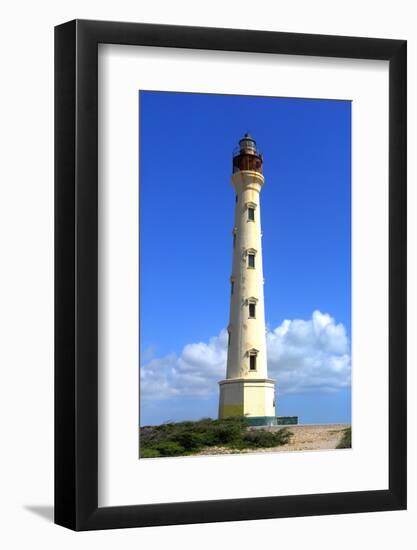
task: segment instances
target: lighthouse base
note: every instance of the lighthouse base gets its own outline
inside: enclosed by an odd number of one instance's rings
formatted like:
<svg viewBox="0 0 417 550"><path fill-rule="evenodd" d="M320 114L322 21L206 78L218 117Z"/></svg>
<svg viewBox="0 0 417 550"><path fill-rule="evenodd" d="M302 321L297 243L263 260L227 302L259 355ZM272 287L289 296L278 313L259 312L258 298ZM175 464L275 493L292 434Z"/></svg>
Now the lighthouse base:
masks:
<svg viewBox="0 0 417 550"><path fill-rule="evenodd" d="M271 379L249 379L238 378L219 381L220 390L219 411L219 419L234 416L257 417L275 417L275 382Z"/></svg>
<svg viewBox="0 0 417 550"><path fill-rule="evenodd" d="M298 425L298 416L283 416L281 417L247 417L245 420L247 425L251 427L279 426Z"/></svg>

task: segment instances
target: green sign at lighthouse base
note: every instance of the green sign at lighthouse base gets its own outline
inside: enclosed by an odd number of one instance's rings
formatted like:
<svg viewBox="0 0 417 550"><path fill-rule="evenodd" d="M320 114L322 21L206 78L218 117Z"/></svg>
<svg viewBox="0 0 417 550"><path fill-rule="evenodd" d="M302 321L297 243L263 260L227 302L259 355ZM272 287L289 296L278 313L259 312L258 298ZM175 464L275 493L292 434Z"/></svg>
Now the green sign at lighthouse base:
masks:
<svg viewBox="0 0 417 550"><path fill-rule="evenodd" d="M298 416L283 416L279 417L275 416L255 416L251 417L245 417L245 422L250 426L267 426L290 425L294 425L298 424Z"/></svg>

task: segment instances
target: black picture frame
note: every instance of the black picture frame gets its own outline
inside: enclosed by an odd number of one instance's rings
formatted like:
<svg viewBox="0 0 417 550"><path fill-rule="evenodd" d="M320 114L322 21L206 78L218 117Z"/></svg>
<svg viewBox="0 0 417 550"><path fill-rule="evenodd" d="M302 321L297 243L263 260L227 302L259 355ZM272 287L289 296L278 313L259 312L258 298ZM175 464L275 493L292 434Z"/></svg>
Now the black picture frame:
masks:
<svg viewBox="0 0 417 550"><path fill-rule="evenodd" d="M79 20L74 20L55 27L55 523L76 530L85 530L333 514L406 509L406 40L396 40L241 30ZM389 488L384 490L171 503L110 507L98 507L98 351L97 347L98 323L98 45L103 43L328 57L389 60L389 401Z"/></svg>

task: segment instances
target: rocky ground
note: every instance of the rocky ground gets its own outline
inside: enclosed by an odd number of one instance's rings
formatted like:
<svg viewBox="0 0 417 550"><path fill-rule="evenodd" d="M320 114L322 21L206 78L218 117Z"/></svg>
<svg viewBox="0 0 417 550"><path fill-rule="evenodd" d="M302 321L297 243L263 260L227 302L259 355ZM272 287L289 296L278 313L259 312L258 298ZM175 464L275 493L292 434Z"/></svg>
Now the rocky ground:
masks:
<svg viewBox="0 0 417 550"><path fill-rule="evenodd" d="M236 450L219 447L212 447L197 454L204 455L232 454L254 452L284 452L295 451L318 450L335 449L342 438L343 430L349 427L349 424L326 424L324 425L296 425L287 427L293 434L290 443L278 447L258 449ZM280 427L265 428L269 431L281 429ZM260 428L251 428L255 430Z"/></svg>

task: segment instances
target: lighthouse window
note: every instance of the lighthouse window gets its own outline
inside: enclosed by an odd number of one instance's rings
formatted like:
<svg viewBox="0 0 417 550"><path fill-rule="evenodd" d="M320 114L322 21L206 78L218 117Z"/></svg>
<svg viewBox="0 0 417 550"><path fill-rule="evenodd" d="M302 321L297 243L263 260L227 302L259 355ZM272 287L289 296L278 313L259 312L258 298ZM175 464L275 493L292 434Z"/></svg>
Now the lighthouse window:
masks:
<svg viewBox="0 0 417 550"><path fill-rule="evenodd" d="M254 303L249 303L249 318L255 318L256 316L256 304Z"/></svg>
<svg viewBox="0 0 417 550"><path fill-rule="evenodd" d="M251 371L257 370L256 369L256 358L257 358L256 354L252 354L249 356L250 360L250 366L249 366Z"/></svg>
<svg viewBox="0 0 417 550"><path fill-rule="evenodd" d="M251 268L255 268L255 255L256 254L250 253L248 255L248 267Z"/></svg>
<svg viewBox="0 0 417 550"><path fill-rule="evenodd" d="M233 248L235 248L236 242L236 233L233 233Z"/></svg>
<svg viewBox="0 0 417 550"><path fill-rule="evenodd" d="M251 221L255 221L255 209L253 207L249 207L248 210L248 220Z"/></svg>
<svg viewBox="0 0 417 550"><path fill-rule="evenodd" d="M234 288L234 281L231 281L231 293L233 296Z"/></svg>

